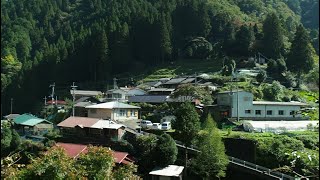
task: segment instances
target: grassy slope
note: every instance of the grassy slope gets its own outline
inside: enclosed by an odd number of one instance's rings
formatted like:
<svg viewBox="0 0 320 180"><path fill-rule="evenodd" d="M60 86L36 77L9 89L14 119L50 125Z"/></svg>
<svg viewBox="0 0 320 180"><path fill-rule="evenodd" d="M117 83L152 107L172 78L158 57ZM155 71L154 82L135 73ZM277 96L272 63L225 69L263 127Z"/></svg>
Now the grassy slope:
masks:
<svg viewBox="0 0 320 180"><path fill-rule="evenodd" d="M222 62L221 62L214 60L180 60L178 61L166 66L161 66L150 69L147 69L143 74L136 79L140 80L137 82L147 82L157 80L161 78L167 78L174 77L178 75L194 75L196 72L197 74L204 73L212 73L220 70L222 66Z"/></svg>

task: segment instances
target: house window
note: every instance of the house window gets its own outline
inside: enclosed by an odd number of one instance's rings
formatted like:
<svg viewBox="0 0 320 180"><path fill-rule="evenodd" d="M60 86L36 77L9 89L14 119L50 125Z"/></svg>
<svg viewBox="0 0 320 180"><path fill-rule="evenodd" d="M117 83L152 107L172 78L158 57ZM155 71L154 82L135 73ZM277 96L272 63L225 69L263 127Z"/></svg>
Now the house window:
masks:
<svg viewBox="0 0 320 180"><path fill-rule="evenodd" d="M255 114L257 115L261 115L261 110L255 110Z"/></svg>
<svg viewBox="0 0 320 180"><path fill-rule="evenodd" d="M135 111L133 110L131 110L131 117L134 117L135 115Z"/></svg>
<svg viewBox="0 0 320 180"><path fill-rule="evenodd" d="M295 111L293 109L291 112L290 110L290 115L295 115Z"/></svg>
<svg viewBox="0 0 320 180"><path fill-rule="evenodd" d="M278 113L280 115L284 115L284 110L279 110Z"/></svg>
<svg viewBox="0 0 320 180"><path fill-rule="evenodd" d="M96 114L97 110L95 109L90 109L90 111L92 114Z"/></svg>
<svg viewBox="0 0 320 180"><path fill-rule="evenodd" d="M251 114L251 110L245 110L245 114Z"/></svg>
<svg viewBox="0 0 320 180"><path fill-rule="evenodd" d="M119 116L125 116L125 110L121 109L120 110Z"/></svg>
<svg viewBox="0 0 320 180"><path fill-rule="evenodd" d="M267 110L267 115L272 115L272 110Z"/></svg>

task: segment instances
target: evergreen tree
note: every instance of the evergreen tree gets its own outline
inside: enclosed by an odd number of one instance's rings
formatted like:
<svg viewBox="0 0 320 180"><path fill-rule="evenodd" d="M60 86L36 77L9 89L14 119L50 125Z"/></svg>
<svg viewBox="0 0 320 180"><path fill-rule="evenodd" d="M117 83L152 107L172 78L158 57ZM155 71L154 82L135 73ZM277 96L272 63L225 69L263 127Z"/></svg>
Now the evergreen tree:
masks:
<svg viewBox="0 0 320 180"><path fill-rule="evenodd" d="M299 27L298 25L295 35L294 40L293 40L289 55L287 60L287 64L288 68L290 71L298 73L300 76L302 73L306 73L308 72L312 69L314 65L314 61L312 55L312 49L307 31L306 30L301 24Z"/></svg>
<svg viewBox="0 0 320 180"><path fill-rule="evenodd" d="M226 173L227 166L229 161L227 156L225 153L225 147L223 142L216 124L212 118L210 112L207 118L203 125L203 130L199 132L199 137L197 146L201 152L197 155L195 159L192 160L192 171L206 179L213 176L218 178L225 177Z"/></svg>
<svg viewBox="0 0 320 180"><path fill-rule="evenodd" d="M249 54L250 49L254 40L255 40L253 29L251 27L244 25L243 24L240 28L240 29L236 34L236 46L237 54L244 56L248 56Z"/></svg>
<svg viewBox="0 0 320 180"><path fill-rule="evenodd" d="M181 141L184 144L185 148L185 168L187 168L187 159L188 161L187 152L187 147L191 145L196 136L200 129L200 121L199 116L196 111L195 108L191 102L184 102L177 108L175 113L176 119L176 121L174 121L173 126L176 131L175 131L177 139Z"/></svg>
<svg viewBox="0 0 320 180"><path fill-rule="evenodd" d="M224 41L223 45L225 50L228 52L232 53L232 51L230 50L232 46L235 41L235 29L233 24L229 23L228 23L225 28L224 33Z"/></svg>
<svg viewBox="0 0 320 180"><path fill-rule="evenodd" d="M165 18L162 18L162 21L160 23L160 47L161 59L162 63L163 63L165 59L170 59L171 57L172 49L170 35L168 28L167 21L166 23Z"/></svg>
<svg viewBox="0 0 320 180"><path fill-rule="evenodd" d="M177 158L178 150L175 142L173 138L168 134L165 133L158 137L157 145L154 151L155 166L165 167L171 164L174 164Z"/></svg>
<svg viewBox="0 0 320 180"><path fill-rule="evenodd" d="M282 55L283 55L284 44L283 39L283 33L281 27L280 21L278 17L275 13L270 13L272 14L268 14L263 24L263 37L264 51L264 55L268 58L278 59Z"/></svg>

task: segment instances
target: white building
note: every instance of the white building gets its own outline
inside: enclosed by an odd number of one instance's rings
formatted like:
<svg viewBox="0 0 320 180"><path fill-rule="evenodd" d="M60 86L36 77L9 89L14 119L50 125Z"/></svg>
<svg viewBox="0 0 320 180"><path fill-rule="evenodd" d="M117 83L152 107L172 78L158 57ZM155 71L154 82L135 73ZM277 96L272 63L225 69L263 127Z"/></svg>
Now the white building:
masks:
<svg viewBox="0 0 320 180"><path fill-rule="evenodd" d="M138 111L140 107L127 104L115 101L116 102L110 102L93 105L87 106L84 108L88 109L88 117L105 119L118 120L116 121L131 120L137 120L138 118Z"/></svg>
<svg viewBox="0 0 320 180"><path fill-rule="evenodd" d="M249 92L241 91L236 92L226 91L227 92L222 92L218 94L217 99L217 105L219 106L220 112L223 115L230 118L237 118L238 113L240 118L252 119L259 120L263 120L268 119L272 120L299 119L303 119L301 114L299 112L303 106L307 106L307 103L295 102L283 102L261 101L253 101L253 94Z"/></svg>

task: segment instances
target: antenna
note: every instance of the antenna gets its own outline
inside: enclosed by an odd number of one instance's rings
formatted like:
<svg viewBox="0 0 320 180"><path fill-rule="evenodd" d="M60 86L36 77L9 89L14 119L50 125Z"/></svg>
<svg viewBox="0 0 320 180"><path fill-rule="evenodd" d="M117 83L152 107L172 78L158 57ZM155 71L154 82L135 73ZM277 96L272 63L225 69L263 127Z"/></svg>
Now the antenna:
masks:
<svg viewBox="0 0 320 180"><path fill-rule="evenodd" d="M72 116L74 117L75 112L74 108L75 98L75 89L78 87L74 85L76 84L75 83L74 81L71 87L73 91L72 93L73 97L72 110Z"/></svg>

